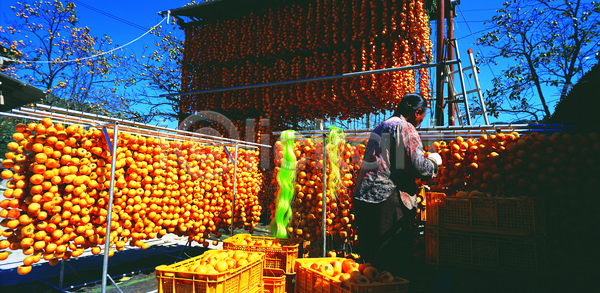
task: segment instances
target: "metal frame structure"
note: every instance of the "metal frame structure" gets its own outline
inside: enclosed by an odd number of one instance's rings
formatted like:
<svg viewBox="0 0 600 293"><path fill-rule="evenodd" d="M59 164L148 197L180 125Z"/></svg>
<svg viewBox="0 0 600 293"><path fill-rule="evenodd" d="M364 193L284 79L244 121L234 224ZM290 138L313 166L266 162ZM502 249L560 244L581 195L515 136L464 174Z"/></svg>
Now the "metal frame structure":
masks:
<svg viewBox="0 0 600 293"><path fill-rule="evenodd" d="M111 149L112 160L111 169L111 174L115 174L116 160L116 155L118 148L118 135L119 131L128 133L172 140L182 140L198 142L213 146L223 146L234 164L234 184L232 198L232 218L235 216L235 200L236 192L238 147L253 148L265 147L272 148L268 145L213 136L171 128L155 126L132 121L67 109L40 104L36 104L34 108L28 108L22 107L18 109L13 109L12 113L0 112L0 116L4 116L18 119L39 120L50 117L53 121L68 124L78 124L84 126L86 129L91 127L102 128ZM108 253L110 246L110 241L106 241L104 251L102 282L102 293L106 292L107 276L120 292L121 291L108 273ZM115 177L111 175L108 204L109 203L107 219L111 219ZM59 287L62 287L64 274L65 261L61 260ZM113 126L114 131L111 145L111 140L105 128ZM226 146L235 147L235 161L231 156ZM110 235L110 220L106 223L106 236ZM232 236L234 232L232 219Z"/></svg>
<svg viewBox="0 0 600 293"><path fill-rule="evenodd" d="M460 60L448 60L438 63L429 63L410 65L409 66L395 67L365 71L361 71L338 74L339 75L324 76L312 78L293 80L258 84L212 89L186 92L182 92L163 94L159 97L167 97L202 94L233 91L269 87L285 85L298 84L319 81L338 79L362 76L375 74L395 72L409 70L413 70L425 68L449 66L460 63Z"/></svg>
<svg viewBox="0 0 600 293"><path fill-rule="evenodd" d="M89 127L111 123L119 123L122 132L127 132L133 134L137 134L152 137L176 140L186 140L220 146L233 146L237 144L243 147L255 148L262 147L270 147L272 146L257 143L219 137L183 130L141 123L129 120L94 114L41 104L36 104L34 108L28 108L22 107L17 109L13 109L11 113L0 113L0 115L16 118L27 119L39 119L48 117L55 121L67 124L76 124L85 125Z"/></svg>

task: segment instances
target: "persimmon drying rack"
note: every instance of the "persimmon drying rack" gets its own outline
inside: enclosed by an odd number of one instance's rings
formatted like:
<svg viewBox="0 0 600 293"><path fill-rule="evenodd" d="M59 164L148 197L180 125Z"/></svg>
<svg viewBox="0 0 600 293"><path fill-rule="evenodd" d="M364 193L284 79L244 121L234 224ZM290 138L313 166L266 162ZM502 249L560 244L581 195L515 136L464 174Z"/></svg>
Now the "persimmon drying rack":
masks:
<svg viewBox="0 0 600 293"><path fill-rule="evenodd" d="M417 129L422 142L430 143L436 141L454 139L459 136L466 138L478 138L481 134L508 133L512 132L523 133L537 132L542 133L551 133L557 131L566 131L573 130L579 126L575 124L500 124L496 125L474 125L452 126L440 126L423 128L421 127ZM315 122L315 130L305 130L295 131L295 140L298 141L308 138L317 139L322 139L323 155L323 169L322 190L326 190L327 186L326 168L327 164L327 154L325 145L327 136L330 132L323 129L323 121L318 118ZM356 130L344 130L344 139L350 142L361 142L366 143L370 136L372 130L364 129ZM327 225L325 220L322 220L322 238L323 248L322 253L324 258L326 255L326 231ZM322 205L322 219L326 218L327 208L325 195L323 196ZM280 136L282 132L278 131L272 133L274 137Z"/></svg>
<svg viewBox="0 0 600 293"><path fill-rule="evenodd" d="M141 123L124 119L116 118L41 104L36 104L33 108L23 107L6 112L0 112L0 116L30 120L41 120L45 118L49 118L58 123L71 124L78 124L87 129L93 127L102 129L112 154L117 152L118 133L121 132L171 140L188 141L201 143L212 146L223 146L234 165L234 178L237 178L238 147L249 148L268 148L272 146L257 143L208 135L199 133ZM102 281L102 293L106 292L107 277L118 289L117 285L108 273L108 254L110 241L105 241ZM111 176L109 195L108 219L112 219L112 208L115 177ZM61 259L61 264L58 289L63 292L63 284L65 261ZM232 210L232 218L235 214L235 201L237 180L233 180ZM112 156L111 174L115 174L116 156ZM112 142L105 127L113 127L113 135ZM235 147L235 158L231 156L227 147ZM106 235L110 235L110 222L107 222ZM233 219L232 220L231 234L234 234Z"/></svg>

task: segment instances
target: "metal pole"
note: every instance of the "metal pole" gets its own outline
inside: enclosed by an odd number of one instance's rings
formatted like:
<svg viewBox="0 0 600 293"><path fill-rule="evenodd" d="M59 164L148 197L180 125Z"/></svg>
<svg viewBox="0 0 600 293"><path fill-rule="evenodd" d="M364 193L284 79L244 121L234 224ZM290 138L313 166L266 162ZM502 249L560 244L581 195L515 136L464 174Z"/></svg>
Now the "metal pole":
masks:
<svg viewBox="0 0 600 293"><path fill-rule="evenodd" d="M123 291L119 288L110 275L107 274L106 276L108 277L113 284L118 290L120 293L123 293Z"/></svg>
<svg viewBox="0 0 600 293"><path fill-rule="evenodd" d="M326 243L327 213L327 206L326 204L327 196L326 192L327 188L327 159L326 142L327 136L324 131L322 135L323 137L323 171L322 194L323 195L322 202L322 226L323 248L323 257L326 257ZM323 122L321 122L319 126L320 129L323 130Z"/></svg>
<svg viewBox="0 0 600 293"><path fill-rule="evenodd" d="M108 206L107 224L105 240L105 244L103 265L102 286L102 293L106 293L107 278L108 272L108 258L110 243L110 228L112 220L112 213L113 195L114 191L116 159L117 155L118 126L119 122L115 122L114 126L114 130L112 148L111 180L110 184Z"/></svg>
<svg viewBox="0 0 600 293"><path fill-rule="evenodd" d="M237 181L237 171L238 151L238 145L236 142L235 151L234 174L234 178L232 201L232 215L231 232L231 236L235 235L234 234L234 230L235 202L236 191Z"/></svg>
<svg viewBox="0 0 600 293"><path fill-rule="evenodd" d="M449 6L447 20L447 34L449 39L453 39L453 35L454 25L453 20L454 16L453 9L454 8L451 3ZM454 64L450 64L449 66L448 87L447 92L448 90L448 97L450 100L450 96L454 94L454 88L453 84L454 80ZM448 125L454 126L456 117L455 116L455 107L454 103L448 103ZM454 60L454 52L452 46L447 46L447 59Z"/></svg>
<svg viewBox="0 0 600 293"><path fill-rule="evenodd" d="M446 0L437 1L437 42L437 63L438 64L436 71L436 96L435 113L436 125L440 126L444 124L444 98L443 77L444 67L443 69L444 54L443 50L444 46L444 15L445 9L444 5Z"/></svg>
<svg viewBox="0 0 600 293"><path fill-rule="evenodd" d="M64 274L65 268L65 264L66 260L62 259L61 262L60 272L59 279L59 288L62 289L63 287Z"/></svg>
<svg viewBox="0 0 600 293"><path fill-rule="evenodd" d="M367 71L355 72L329 76L286 81L252 85L240 86L225 88L204 90L187 92L182 92L159 95L159 97L179 96L186 95L191 95L209 93L230 91L237 90L241 90L276 86L294 84L305 83L317 81L336 79L360 76L383 73L407 70L411 70L438 66L439 64L434 64L430 63L428 64L420 64L407 66L373 70Z"/></svg>

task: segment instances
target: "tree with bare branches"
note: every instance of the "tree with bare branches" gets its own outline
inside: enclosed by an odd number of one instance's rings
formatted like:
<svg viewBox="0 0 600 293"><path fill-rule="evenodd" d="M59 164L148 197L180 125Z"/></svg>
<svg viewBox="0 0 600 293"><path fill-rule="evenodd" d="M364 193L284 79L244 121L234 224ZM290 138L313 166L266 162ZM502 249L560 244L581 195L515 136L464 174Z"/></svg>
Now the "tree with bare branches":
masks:
<svg viewBox="0 0 600 293"><path fill-rule="evenodd" d="M488 63L495 65L507 60L511 60L501 75L493 79L493 88L487 91L487 102L492 114L497 117L500 112L519 112L528 114L538 121L550 116L553 111L548 100L553 90L563 100L570 89L585 72L598 62L600 55L600 8L599 2L543 0L512 0L504 3L502 9L497 10L497 14L487 23L492 29L477 42L491 49L492 53L481 60L483 64ZM515 101L516 105L509 106L509 102Z"/></svg>
<svg viewBox="0 0 600 293"><path fill-rule="evenodd" d="M115 50L116 46L108 36L97 37L93 35L89 28L79 25L76 8L73 2L56 0L50 1L19 2L11 8L18 18L6 26L0 26L0 44L17 52L16 60L9 66L3 68L2 72L44 90L49 94L43 103L74 109L124 117L136 116L136 112L131 109L129 100L124 97L117 70L121 70L123 51Z"/></svg>

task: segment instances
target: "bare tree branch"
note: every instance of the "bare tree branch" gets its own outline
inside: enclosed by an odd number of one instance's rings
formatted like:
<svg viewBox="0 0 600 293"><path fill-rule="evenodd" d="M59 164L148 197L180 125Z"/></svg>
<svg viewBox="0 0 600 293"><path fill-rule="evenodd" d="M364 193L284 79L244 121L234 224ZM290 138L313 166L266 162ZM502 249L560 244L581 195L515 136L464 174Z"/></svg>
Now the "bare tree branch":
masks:
<svg viewBox="0 0 600 293"><path fill-rule="evenodd" d="M494 79L494 88L488 92L487 101L492 107L489 112L499 111L503 105L512 101L518 101L527 106L521 112L549 117L553 111L545 98L553 90L560 93L561 100L565 97L572 84L597 62L597 55L600 50L600 32L597 28L600 24L600 6L599 2L583 3L579 0L575 1L539 0L531 1L517 0L505 2L503 8L498 10L496 15L487 23L493 26L492 30L479 39L478 43L488 47L493 51L488 58L484 58L481 62L494 64L507 59L513 61L503 70L503 74ZM596 58L590 58L594 54Z"/></svg>

